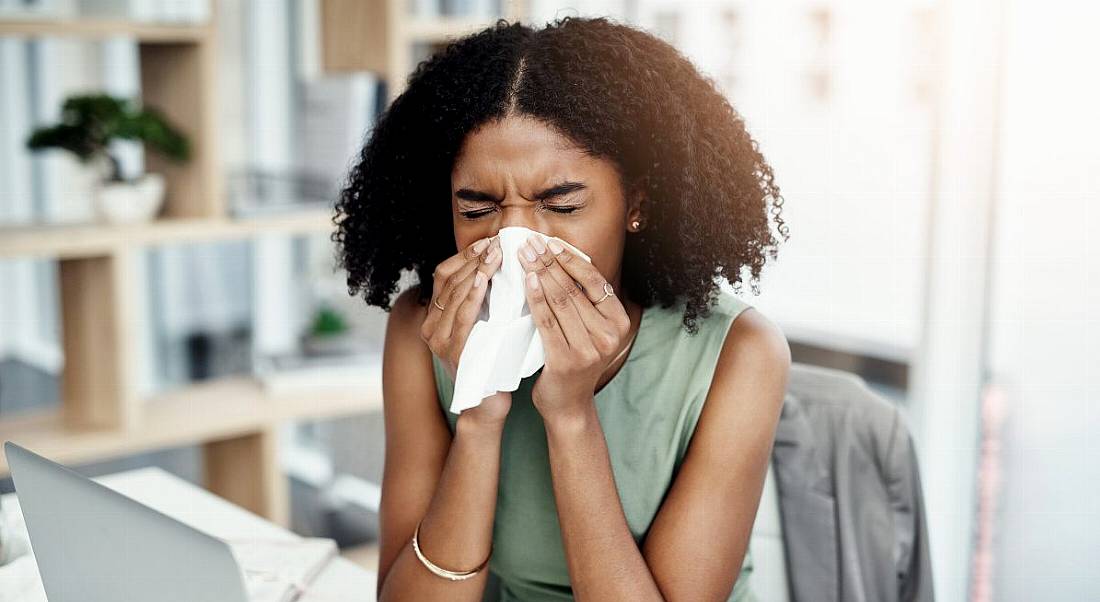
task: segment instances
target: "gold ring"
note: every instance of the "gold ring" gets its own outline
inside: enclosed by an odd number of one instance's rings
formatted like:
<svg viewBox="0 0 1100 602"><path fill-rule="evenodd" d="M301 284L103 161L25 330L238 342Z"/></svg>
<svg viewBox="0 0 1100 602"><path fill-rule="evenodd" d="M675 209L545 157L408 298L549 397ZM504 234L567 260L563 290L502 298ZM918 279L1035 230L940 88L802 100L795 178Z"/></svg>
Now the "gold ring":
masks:
<svg viewBox="0 0 1100 602"><path fill-rule="evenodd" d="M437 308L441 310L445 310L445 307L441 306L436 299L433 299L433 303Z"/></svg>
<svg viewBox="0 0 1100 602"><path fill-rule="evenodd" d="M614 296L613 288L611 284L605 281L603 288L606 294L598 300L592 304L598 304L606 299L611 296Z"/></svg>

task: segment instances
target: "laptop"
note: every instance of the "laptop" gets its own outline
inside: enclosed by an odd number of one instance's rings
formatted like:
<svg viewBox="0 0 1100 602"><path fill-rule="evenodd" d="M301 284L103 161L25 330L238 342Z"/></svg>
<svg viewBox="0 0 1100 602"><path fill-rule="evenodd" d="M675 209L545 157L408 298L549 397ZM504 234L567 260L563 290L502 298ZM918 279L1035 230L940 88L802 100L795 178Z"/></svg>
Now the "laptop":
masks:
<svg viewBox="0 0 1100 602"><path fill-rule="evenodd" d="M179 521L9 441L3 445L45 591L50 602L114 602L133 601L184 602L249 602L249 586L229 544Z"/></svg>

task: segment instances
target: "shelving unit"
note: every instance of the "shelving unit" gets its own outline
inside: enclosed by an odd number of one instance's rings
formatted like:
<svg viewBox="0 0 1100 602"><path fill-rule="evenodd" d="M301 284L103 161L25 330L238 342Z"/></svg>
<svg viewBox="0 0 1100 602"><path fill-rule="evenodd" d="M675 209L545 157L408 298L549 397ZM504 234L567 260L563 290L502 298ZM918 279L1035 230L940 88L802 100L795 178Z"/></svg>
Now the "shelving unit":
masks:
<svg viewBox="0 0 1100 602"><path fill-rule="evenodd" d="M102 39L127 35L139 41L143 102L162 110L192 141L192 159L183 166L162 162L150 152L145 168L165 175L167 190L164 214L153 223L136 225L50 225L0 228L0 259L19 257L55 258L59 263L64 357L61 410L0 417L0 440L12 440L64 463L79 464L183 445L202 445L205 486L215 493L284 526L289 511L286 486L277 461L278 427L290 421L324 419L381 409L381 378L363 390L350 391L318 386L318 390L296 395L270 395L252 377L242 376L205 381L147 397L138 394L132 369L141 320L134 319L138 286L137 254L148 248L163 245L252 238L272 234L297 235L331 233L331 213L327 210L310 210L241 220L229 217L221 188L215 119L216 21L194 25L163 25L99 19L30 20L0 19L0 36ZM322 0L324 53L326 70L364 69L380 72L392 82L401 82L409 69L410 44L423 41L436 43L486 25L490 22L460 18L423 19L410 17L404 1ZM0 477L9 473L5 460L0 456ZM390 85L390 101L400 90Z"/></svg>
<svg viewBox="0 0 1100 602"><path fill-rule="evenodd" d="M95 39L130 36L138 41L143 103L159 108L191 141L192 158L180 166L151 153L147 156L145 169L165 175L167 190L164 217L220 217L226 214L218 173L215 139L216 22L192 25L164 25L100 19L0 20L0 35L11 37L61 37Z"/></svg>

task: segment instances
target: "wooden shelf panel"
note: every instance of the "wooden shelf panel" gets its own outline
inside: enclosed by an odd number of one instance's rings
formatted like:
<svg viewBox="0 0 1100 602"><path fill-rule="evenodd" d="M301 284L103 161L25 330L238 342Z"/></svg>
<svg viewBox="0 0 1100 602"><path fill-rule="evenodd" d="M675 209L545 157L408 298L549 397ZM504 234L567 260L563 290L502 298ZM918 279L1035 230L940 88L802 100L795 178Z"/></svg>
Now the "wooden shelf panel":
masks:
<svg viewBox="0 0 1100 602"><path fill-rule="evenodd" d="M28 414L0 420L0 441L11 440L54 460L66 464L79 464L109 459L164 448L226 440L255 434L288 421L322 419L378 411L382 406L381 384L373 391L356 391L319 387L316 392L271 396L252 377L240 376L207 381L160 394L144 401L141 406L141 417L132 429L104 429L74 428L66 425L59 411ZM0 477L8 474L7 460L0 455Z"/></svg>
<svg viewBox="0 0 1100 602"><path fill-rule="evenodd" d="M493 18L475 17L450 17L428 18L422 17L418 18L410 18L405 25L405 33L411 42L444 42L450 39L458 38L490 26L496 20Z"/></svg>
<svg viewBox="0 0 1100 602"><path fill-rule="evenodd" d="M120 248L248 238L266 234L305 234L331 232L334 228L331 210L302 210L284 214L244 219L219 219L179 218L161 219L147 224L115 225L75 224L70 225L0 226L0 257L44 256L65 259L95 257L109 254Z"/></svg>
<svg viewBox="0 0 1100 602"><path fill-rule="evenodd" d="M34 37L68 37L105 38L124 36L133 37L144 43L196 43L211 37L212 29L208 24L170 24L146 23L117 19L29 19L9 18L0 20L0 35L5 36Z"/></svg>

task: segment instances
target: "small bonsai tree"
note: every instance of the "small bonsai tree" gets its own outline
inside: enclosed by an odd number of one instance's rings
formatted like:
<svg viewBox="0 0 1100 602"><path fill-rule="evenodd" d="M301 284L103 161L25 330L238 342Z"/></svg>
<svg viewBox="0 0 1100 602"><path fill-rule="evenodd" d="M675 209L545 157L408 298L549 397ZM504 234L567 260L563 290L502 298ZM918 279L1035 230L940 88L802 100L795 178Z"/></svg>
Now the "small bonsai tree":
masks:
<svg viewBox="0 0 1100 602"><path fill-rule="evenodd" d="M111 171L107 180L114 182L125 181L121 173L119 161L109 152L108 145L114 139L142 141L150 148L174 161L189 160L190 150L187 138L170 124L164 116L154 109L138 107L133 101L104 94L71 96L63 103L61 123L35 130L27 141L28 148L34 151L50 148L59 148L71 152L83 162L102 157L109 161Z"/></svg>

